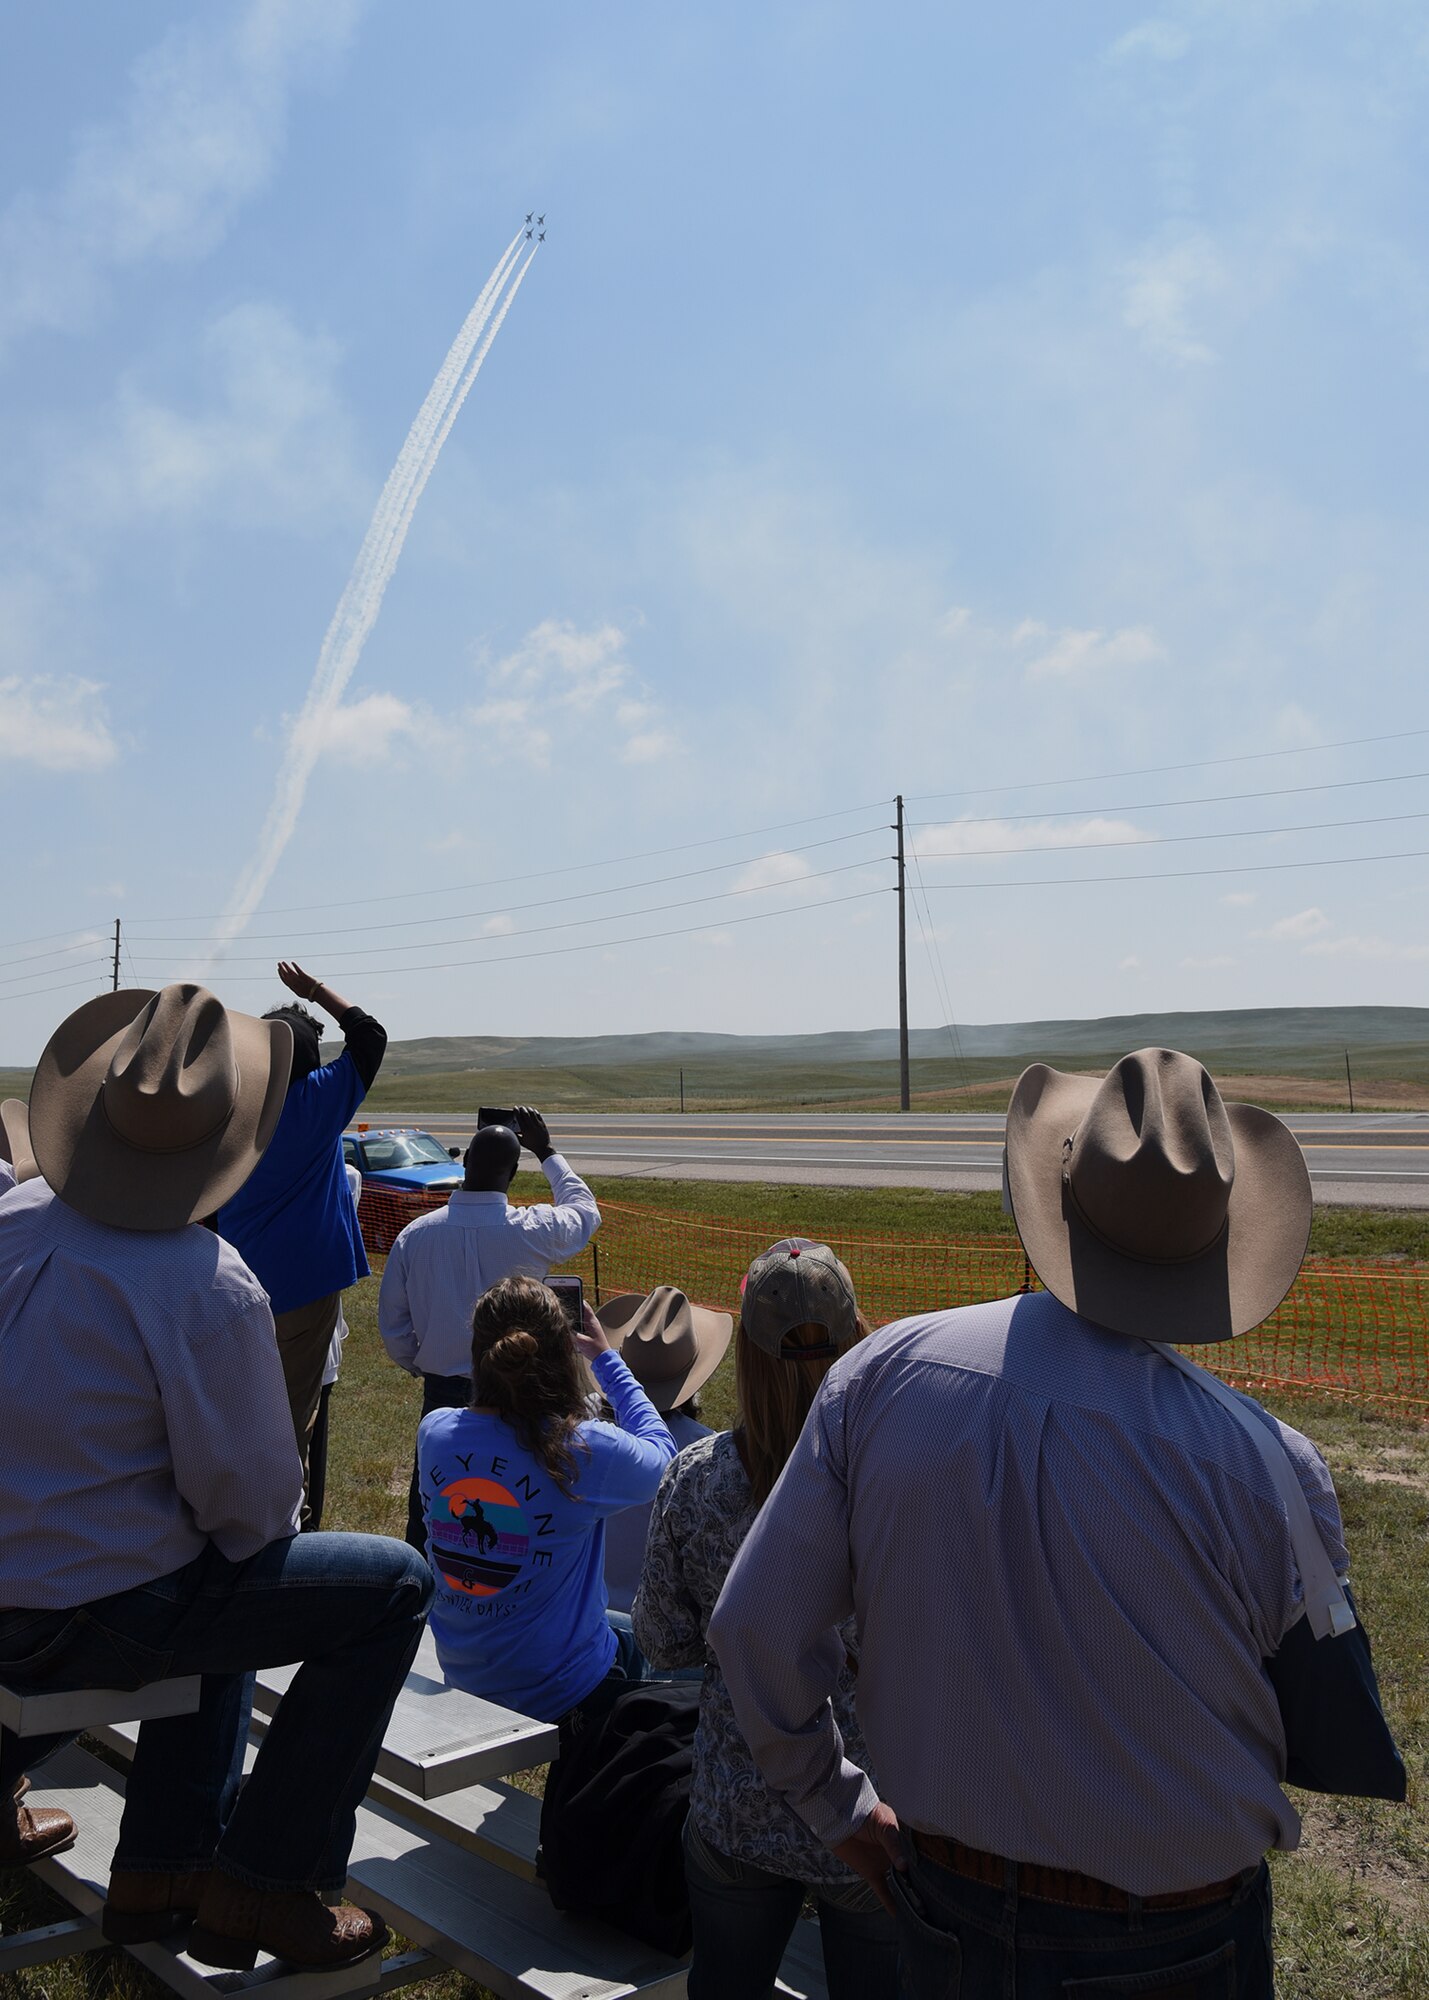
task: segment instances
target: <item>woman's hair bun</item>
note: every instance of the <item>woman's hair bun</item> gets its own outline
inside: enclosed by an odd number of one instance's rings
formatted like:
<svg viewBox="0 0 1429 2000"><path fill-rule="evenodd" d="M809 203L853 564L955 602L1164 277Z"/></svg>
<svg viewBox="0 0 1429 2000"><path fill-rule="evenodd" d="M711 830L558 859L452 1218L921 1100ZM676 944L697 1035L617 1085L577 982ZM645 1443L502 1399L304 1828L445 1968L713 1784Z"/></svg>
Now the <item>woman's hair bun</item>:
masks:
<svg viewBox="0 0 1429 2000"><path fill-rule="evenodd" d="M483 1358L483 1367L495 1367L498 1371L521 1366L539 1353L539 1343L531 1332L518 1329L501 1337L488 1348Z"/></svg>

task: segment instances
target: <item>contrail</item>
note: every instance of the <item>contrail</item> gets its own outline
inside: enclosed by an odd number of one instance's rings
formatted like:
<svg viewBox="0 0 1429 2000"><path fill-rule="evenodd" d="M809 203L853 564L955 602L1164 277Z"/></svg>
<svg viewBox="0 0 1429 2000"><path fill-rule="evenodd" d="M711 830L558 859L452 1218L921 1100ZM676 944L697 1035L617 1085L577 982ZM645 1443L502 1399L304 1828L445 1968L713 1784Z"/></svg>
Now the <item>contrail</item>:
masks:
<svg viewBox="0 0 1429 2000"><path fill-rule="evenodd" d="M517 232L484 286L450 349L411 427L381 493L357 557L324 638L306 699L292 728L270 808L263 823L255 855L241 875L207 960L208 969L246 926L260 902L296 826L321 741L321 724L342 699L378 615L419 499L458 413L535 254L534 249L506 290L523 231Z"/></svg>

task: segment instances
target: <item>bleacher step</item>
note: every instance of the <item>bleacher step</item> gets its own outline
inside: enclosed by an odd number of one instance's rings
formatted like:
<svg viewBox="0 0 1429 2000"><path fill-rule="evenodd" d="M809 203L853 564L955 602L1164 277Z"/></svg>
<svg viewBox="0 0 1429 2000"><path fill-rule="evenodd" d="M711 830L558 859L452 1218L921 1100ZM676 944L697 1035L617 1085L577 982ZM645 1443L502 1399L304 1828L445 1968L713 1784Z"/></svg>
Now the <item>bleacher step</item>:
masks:
<svg viewBox="0 0 1429 2000"><path fill-rule="evenodd" d="M72 1746L56 1754L34 1773L32 1803L67 1810L76 1821L77 1841L72 1849L31 1864L33 1874L56 1892L84 1918L96 1921L104 1904L123 1806L123 1780L89 1753ZM382 1991L382 1961L374 1959L363 1965L326 1972L298 1972L269 1958L262 1959L253 1971L242 1973L205 1968L168 1944L130 1946L130 1954L184 2000L214 2000L215 1995L256 1995L258 2000L363 2000Z"/></svg>
<svg viewBox="0 0 1429 2000"><path fill-rule="evenodd" d="M445 1685L430 1634L424 1632L422 1645L387 1729L377 1765L379 1775L417 1797L431 1799L553 1760L560 1745L557 1728ZM254 1709L270 1717L298 1669L295 1665L259 1671L255 1690Z"/></svg>

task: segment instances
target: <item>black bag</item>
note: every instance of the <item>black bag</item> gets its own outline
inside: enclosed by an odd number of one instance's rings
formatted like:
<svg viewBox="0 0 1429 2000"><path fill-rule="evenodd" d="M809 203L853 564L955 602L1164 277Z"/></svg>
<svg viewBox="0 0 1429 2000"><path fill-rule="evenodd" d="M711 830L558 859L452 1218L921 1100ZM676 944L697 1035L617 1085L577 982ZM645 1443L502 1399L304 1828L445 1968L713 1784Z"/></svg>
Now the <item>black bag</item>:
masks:
<svg viewBox="0 0 1429 2000"><path fill-rule="evenodd" d="M1279 1703L1287 1744L1286 1781L1306 1790L1403 1802L1407 1788L1405 1768L1382 1711L1368 1635L1355 1607L1357 1622L1347 1633L1315 1639L1306 1616L1299 1618L1286 1635L1277 1654L1263 1663Z"/></svg>
<svg viewBox="0 0 1429 2000"><path fill-rule="evenodd" d="M691 1785L700 1689L695 1683L646 1683L621 1690L606 1710L567 1742L549 1773L541 1816L541 1866L553 1904L560 1911L604 1921L663 1952L679 1957L691 1950L692 1932L684 1873L682 1838Z"/></svg>

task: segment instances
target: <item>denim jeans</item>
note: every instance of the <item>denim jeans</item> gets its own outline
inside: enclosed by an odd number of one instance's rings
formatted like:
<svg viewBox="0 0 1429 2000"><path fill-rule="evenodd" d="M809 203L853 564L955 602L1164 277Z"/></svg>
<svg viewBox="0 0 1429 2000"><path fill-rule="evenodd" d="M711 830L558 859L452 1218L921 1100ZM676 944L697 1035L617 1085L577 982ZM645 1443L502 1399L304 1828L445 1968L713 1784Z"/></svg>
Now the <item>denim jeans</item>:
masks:
<svg viewBox="0 0 1429 2000"><path fill-rule="evenodd" d="M1014 1885L1000 1890L964 1879L915 1852L905 1839L909 1870L889 1877L898 1913L899 1945L908 2000L1039 2000L1272 2000L1274 1987L1270 1879L1265 1864L1229 1899L1193 1909L1105 1912L1018 1896Z"/></svg>
<svg viewBox="0 0 1429 2000"><path fill-rule="evenodd" d="M345 1878L358 1806L368 1787L389 1715L416 1651L432 1590L431 1574L403 1543L375 1536L312 1533L269 1544L244 1562L230 1563L211 1544L189 1566L146 1585L74 1610L0 1612L0 1679L22 1693L38 1693L98 1686L130 1689L167 1677L202 1675L201 1706L196 1714L144 1722L139 1733L114 1862L115 1871L195 1871L214 1865L258 1889L338 1889ZM260 1747L252 1771L238 1791L254 1670L302 1661ZM60 1736L20 1738L0 1730L0 1791L70 1739Z"/></svg>
<svg viewBox="0 0 1429 2000"><path fill-rule="evenodd" d="M829 2000L894 2000L899 1991L898 1939L893 1922L864 1885L844 1893L812 1888L711 1848L687 1821L685 1832L685 1870L693 1928L693 1955L687 1983L688 2000L770 2000L778 1968L807 1894L816 1897Z"/></svg>
<svg viewBox="0 0 1429 2000"><path fill-rule="evenodd" d="M422 1418L438 1409L470 1407L473 1391L470 1373L464 1375L446 1376L431 1374L421 1376L423 1385ZM413 1465L409 1490L407 1543L426 1559L427 1532L417 1450L414 1442Z"/></svg>

